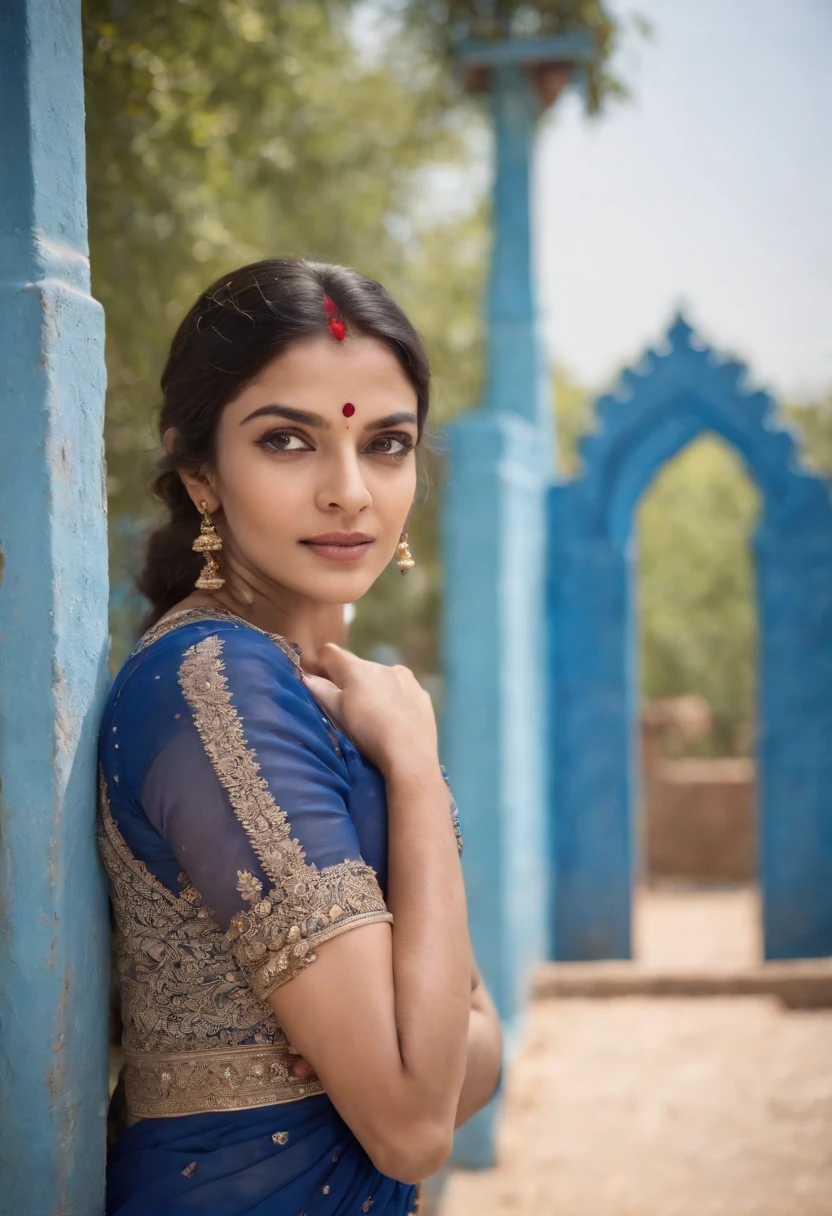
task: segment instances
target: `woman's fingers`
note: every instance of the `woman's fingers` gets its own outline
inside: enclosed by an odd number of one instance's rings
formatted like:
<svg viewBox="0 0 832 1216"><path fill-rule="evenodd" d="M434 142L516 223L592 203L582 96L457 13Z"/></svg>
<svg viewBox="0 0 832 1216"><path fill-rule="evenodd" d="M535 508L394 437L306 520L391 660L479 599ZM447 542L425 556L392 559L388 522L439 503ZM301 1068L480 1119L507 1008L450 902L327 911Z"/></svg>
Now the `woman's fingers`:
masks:
<svg viewBox="0 0 832 1216"><path fill-rule="evenodd" d="M348 651L333 643L326 643L321 649L318 656L319 665L326 671L332 682L340 688L343 688L349 677L350 672L356 670L356 665L361 666L363 661Z"/></svg>
<svg viewBox="0 0 832 1216"><path fill-rule="evenodd" d="M341 690L331 681L323 677L309 674L305 674L303 678L305 683L316 700L324 709L330 718L337 722L339 721L339 712L341 697Z"/></svg>
<svg viewBox="0 0 832 1216"><path fill-rule="evenodd" d="M298 1057L292 1063L290 1070L294 1077L302 1079L307 1078L312 1075L313 1071L312 1065L303 1057Z"/></svg>
<svg viewBox="0 0 832 1216"><path fill-rule="evenodd" d="M317 655L317 665L325 676L311 675L305 677L308 687L330 717L364 755L382 770L395 760L403 737L433 760L436 752L436 722L430 698L410 670L401 666L390 667L361 659L330 642Z"/></svg>

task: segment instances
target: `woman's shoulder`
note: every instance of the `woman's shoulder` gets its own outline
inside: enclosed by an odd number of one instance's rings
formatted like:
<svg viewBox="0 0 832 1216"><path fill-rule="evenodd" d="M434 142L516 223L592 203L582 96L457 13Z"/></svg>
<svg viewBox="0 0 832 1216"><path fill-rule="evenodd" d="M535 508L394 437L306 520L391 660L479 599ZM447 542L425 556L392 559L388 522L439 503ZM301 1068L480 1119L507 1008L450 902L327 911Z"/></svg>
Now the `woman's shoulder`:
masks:
<svg viewBox="0 0 832 1216"><path fill-rule="evenodd" d="M130 657L139 656L153 648L159 653L165 653L158 645L166 639L173 639L173 650L181 649L183 642L187 648L208 635L221 636L225 644L241 653L253 651L268 655L281 654L296 672L300 665L300 650L280 635L263 630L225 609L206 607L194 607L170 614L146 631L134 647Z"/></svg>
<svg viewBox="0 0 832 1216"><path fill-rule="evenodd" d="M191 608L170 615L152 627L140 638L116 675L109 696L110 706L145 692L151 684L160 692L169 684L181 687L183 679L193 678L199 669L209 666L238 682L246 682L254 675L266 676L270 684L290 690L292 686L303 688L298 649L278 635L265 632L227 611L208 608Z"/></svg>
<svg viewBox="0 0 832 1216"><path fill-rule="evenodd" d="M268 634L228 612L208 609L190 609L166 618L142 636L115 677L101 719L99 754L105 773L119 767L131 789L137 789L154 758L166 747L186 747L194 731L205 742L229 755L252 751L263 764L276 746L300 749L304 755L316 755L330 768L344 765L339 748L334 744L333 732L303 680L297 649L278 635Z"/></svg>

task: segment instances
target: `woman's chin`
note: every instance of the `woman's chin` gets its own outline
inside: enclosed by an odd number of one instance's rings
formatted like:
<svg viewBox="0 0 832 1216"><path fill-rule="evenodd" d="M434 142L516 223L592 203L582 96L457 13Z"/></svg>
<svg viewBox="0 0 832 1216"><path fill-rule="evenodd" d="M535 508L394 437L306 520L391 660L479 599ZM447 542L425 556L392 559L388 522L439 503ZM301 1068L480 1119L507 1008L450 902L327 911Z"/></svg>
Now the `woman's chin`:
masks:
<svg viewBox="0 0 832 1216"><path fill-rule="evenodd" d="M340 566L328 571L322 571L313 577L306 576L293 584L293 590L304 598L321 604L338 605L355 602L364 596L380 575L381 571L377 569L357 569L347 570Z"/></svg>

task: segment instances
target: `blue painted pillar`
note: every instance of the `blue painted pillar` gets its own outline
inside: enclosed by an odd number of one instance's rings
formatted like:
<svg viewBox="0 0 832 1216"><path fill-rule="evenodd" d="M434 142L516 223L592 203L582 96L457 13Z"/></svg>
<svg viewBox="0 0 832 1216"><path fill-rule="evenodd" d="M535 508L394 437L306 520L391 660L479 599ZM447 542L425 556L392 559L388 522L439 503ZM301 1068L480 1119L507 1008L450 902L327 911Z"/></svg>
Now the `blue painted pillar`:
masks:
<svg viewBox="0 0 832 1216"><path fill-rule="evenodd" d="M491 75L490 103L494 134L495 167L492 209L493 240L487 302L486 387L485 406L492 411L505 412L526 420L538 430L540 442L549 444L541 453L542 466L549 475L553 464L553 425L548 361L541 335L534 277L531 197L533 157L540 101L521 64L511 63L496 68Z"/></svg>
<svg viewBox="0 0 832 1216"><path fill-rule="evenodd" d="M796 519L771 527L766 518L755 539L760 620L759 809L760 873L763 901L764 957L770 960L832 955L832 518L828 485L819 486L818 502Z"/></svg>
<svg viewBox="0 0 832 1216"><path fill-rule="evenodd" d="M552 758L550 766L551 834L549 842L553 882L551 891L549 949L551 958L568 961L630 958L635 827L633 816L637 805L638 767L636 722L638 689L637 652L633 598L632 543L615 544L589 527L580 503L580 481L552 487L549 498L549 559L547 599L550 615Z"/></svg>
<svg viewBox="0 0 832 1216"><path fill-rule="evenodd" d="M105 891L94 838L97 718L106 680L107 602L106 516L102 440L104 381L102 312L90 295L86 223L84 128L80 10L79 0L5 0L0 7L0 600L0 1156L0 1213L4 1216L94 1216L102 1210L106 1090L108 932Z"/></svg>
<svg viewBox="0 0 832 1216"><path fill-rule="evenodd" d="M444 514L446 691L442 742L465 829L464 863L473 944L484 978L495 999L511 1049L532 966L545 956L547 913L545 665L543 658L543 578L545 547L545 495L553 464L553 437L545 357L538 329L531 236L530 177L539 101L521 60L513 59L509 43L506 62L491 62L489 94L495 135L494 232L487 316L487 373L484 405L449 428L449 473ZM491 1165L496 1101L457 1134L455 1161L473 1167Z"/></svg>

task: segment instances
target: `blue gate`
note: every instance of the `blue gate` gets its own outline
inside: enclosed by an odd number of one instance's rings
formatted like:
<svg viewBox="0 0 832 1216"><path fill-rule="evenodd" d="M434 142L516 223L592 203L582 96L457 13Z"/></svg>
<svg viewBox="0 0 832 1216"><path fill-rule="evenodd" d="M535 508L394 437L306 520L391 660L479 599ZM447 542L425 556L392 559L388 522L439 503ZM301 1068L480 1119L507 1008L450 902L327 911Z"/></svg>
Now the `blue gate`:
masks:
<svg viewBox="0 0 832 1216"><path fill-rule="evenodd" d="M637 732L638 673L632 537L634 508L660 468L704 432L715 433L735 449L760 490L763 511L754 540L759 620L759 847L765 957L772 959L832 955L832 508L829 484L801 469L792 436L778 425L775 404L767 394L746 390L743 365L718 359L679 317L672 325L664 353L649 352L637 369L624 372L618 394L597 401L598 430L584 438L582 475L550 491L547 591L552 753L550 808L554 882L551 913L552 957L569 960L631 957L631 895L635 876L634 825L638 789Z"/></svg>

